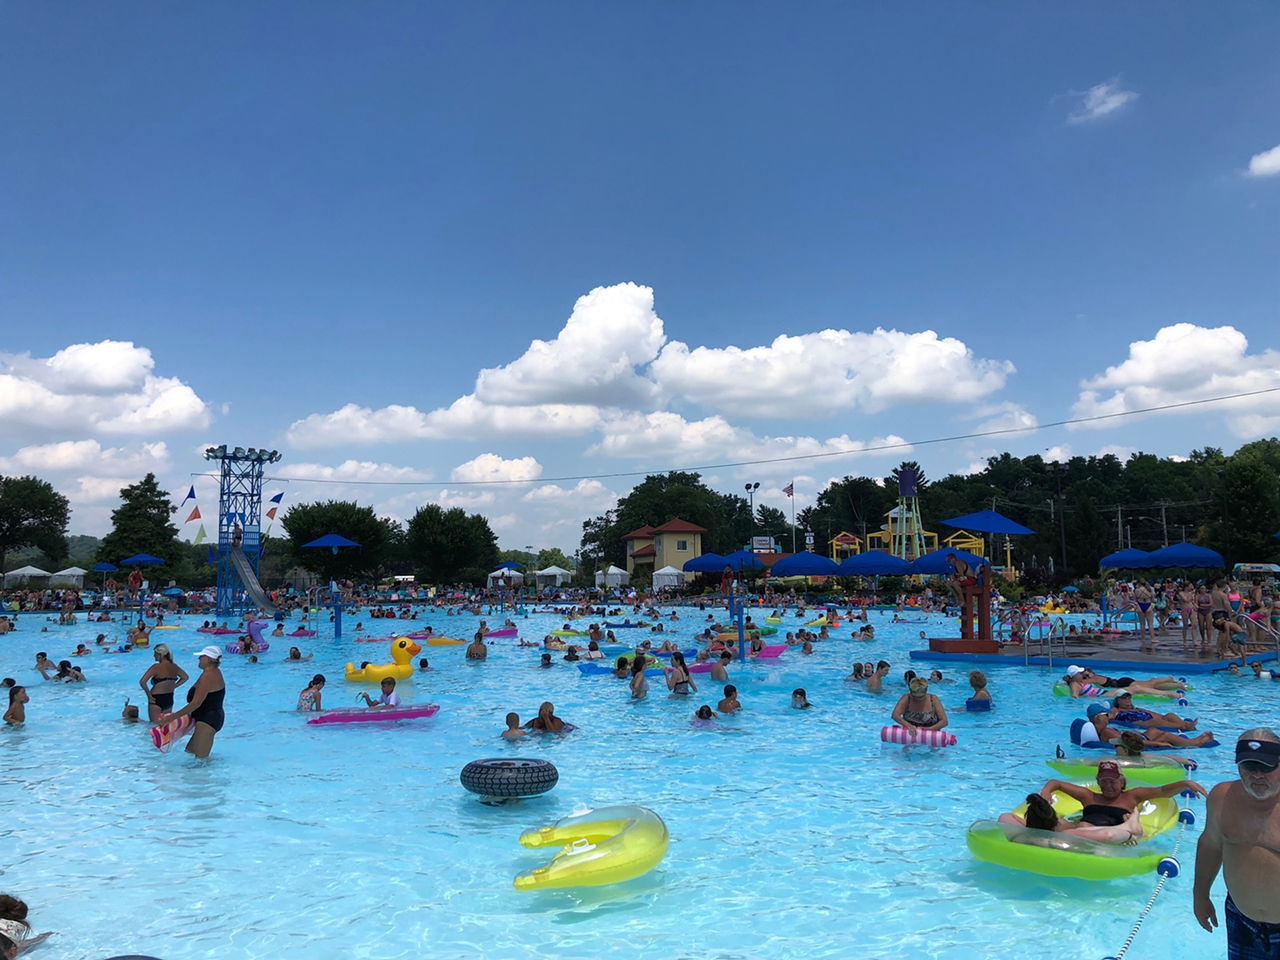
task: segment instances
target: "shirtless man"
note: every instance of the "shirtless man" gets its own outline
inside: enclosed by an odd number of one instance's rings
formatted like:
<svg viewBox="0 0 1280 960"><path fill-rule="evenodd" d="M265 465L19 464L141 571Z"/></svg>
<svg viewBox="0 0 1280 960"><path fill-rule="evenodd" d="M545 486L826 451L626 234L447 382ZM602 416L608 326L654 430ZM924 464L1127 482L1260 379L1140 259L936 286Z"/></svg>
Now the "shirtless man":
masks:
<svg viewBox="0 0 1280 960"><path fill-rule="evenodd" d="M1269 957L1280 942L1280 807L1280 736L1270 729L1256 728L1244 731L1236 745L1238 780L1217 784L1208 797L1205 826L1197 846L1193 901L1195 918L1209 932L1219 923L1210 895L1212 884L1221 869L1228 892L1224 908L1229 956L1241 960Z"/></svg>
<svg viewBox="0 0 1280 960"><path fill-rule="evenodd" d="M866 679L866 688L869 692L876 693L883 693L882 683L890 668L890 664L882 660L877 663L874 673Z"/></svg>
<svg viewBox="0 0 1280 960"><path fill-rule="evenodd" d="M1177 796L1182 790L1190 790L1201 796L1206 796L1204 789L1195 781L1183 780L1163 786L1126 789L1126 780L1116 762L1104 759L1098 763L1096 778L1099 790L1095 791L1082 785L1051 779L1039 790L1040 795L1050 802L1055 791L1075 799L1083 805L1081 818L1084 823L1100 826L1115 826L1123 824L1127 816L1138 809L1139 805L1148 800Z"/></svg>
<svg viewBox="0 0 1280 960"><path fill-rule="evenodd" d="M724 682L728 681L727 667L731 661L731 656L728 652L723 652L716 663L712 665L710 673L712 681Z"/></svg>
<svg viewBox="0 0 1280 960"><path fill-rule="evenodd" d="M724 687L723 691L724 695L717 705L717 711L723 714L727 714L735 712L742 707L737 697L737 691L736 686L729 684Z"/></svg>

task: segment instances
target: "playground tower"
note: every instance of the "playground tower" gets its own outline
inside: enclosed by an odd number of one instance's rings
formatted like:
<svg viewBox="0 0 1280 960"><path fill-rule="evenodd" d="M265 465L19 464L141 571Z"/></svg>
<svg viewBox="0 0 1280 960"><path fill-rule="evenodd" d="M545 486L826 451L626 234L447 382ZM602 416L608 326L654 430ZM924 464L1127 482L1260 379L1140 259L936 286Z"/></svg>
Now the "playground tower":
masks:
<svg viewBox="0 0 1280 960"><path fill-rule="evenodd" d="M216 611L219 617L242 616L259 606L273 613L274 609L258 582L261 539L262 484L265 464L278 462L281 458L279 451L237 447L229 451L226 445L205 449L205 459L219 463L220 473L217 555Z"/></svg>
<svg viewBox="0 0 1280 960"><path fill-rule="evenodd" d="M898 478L899 494L896 515L890 517L890 527L892 535L892 554L910 561L925 553L923 529L918 500L918 477L915 469L901 469Z"/></svg>

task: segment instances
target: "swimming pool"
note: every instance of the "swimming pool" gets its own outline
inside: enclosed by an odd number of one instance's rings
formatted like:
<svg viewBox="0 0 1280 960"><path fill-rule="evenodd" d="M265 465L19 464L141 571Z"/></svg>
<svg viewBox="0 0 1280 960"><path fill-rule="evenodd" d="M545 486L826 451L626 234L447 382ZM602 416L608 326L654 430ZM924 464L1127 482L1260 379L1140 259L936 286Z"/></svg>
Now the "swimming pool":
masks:
<svg viewBox="0 0 1280 960"><path fill-rule="evenodd" d="M677 700L656 681L646 702L630 702L624 680L582 676L571 663L538 669L538 651L498 639L485 663L466 663L461 646L423 648L434 670L399 686L407 702L438 702L438 716L399 724L308 726L292 707L313 672L327 674L326 706L349 706L359 688L341 679L347 660L387 661L387 648L350 639L277 640L259 664L225 656L228 719L208 764L152 748L144 724L125 724L118 713L152 659L148 651L80 658L88 685L44 684L31 666L38 649L58 660L99 633L97 624L60 628L28 614L0 643L0 672L30 687L26 728L0 730L0 888L28 900L36 929L59 931L41 954L80 960L137 952L172 960L288 957L654 957L883 957L1106 956L1117 951L1155 884L1154 875L1096 884L1014 872L973 860L964 844L967 825L1009 809L1053 772L1042 762L1062 743L1082 704L1049 695L1050 673L1015 666L985 669L997 707L991 714L964 714L967 683L937 687L960 743L945 750L904 749L879 742L921 628L872 613L876 641L824 640L810 657L792 649L776 664L731 667L745 711L710 728L690 726L695 707L719 699L719 685L697 675L701 693ZM642 878L611 887L530 893L513 890L512 876L547 861L550 852L520 848L519 832L564 817L577 804L644 804L666 819L672 842L663 865ZM1190 913L1195 826L1179 851L1184 873L1167 885L1128 955L1189 960L1224 951L1222 935L1201 932ZM484 806L460 787L457 773L472 758L535 755L555 762L562 778L550 794L504 806ZM1196 677L1190 712L1224 741L1274 715L1280 684L1216 677ZM506 743L498 738L508 709L530 718L548 698L579 731ZM883 657L894 665L884 698L842 681L852 662ZM155 634L195 678L194 651L210 641L191 626ZM1197 752L1205 787L1235 776L1230 748ZM464 638L474 631L475 618L431 615L414 621ZM549 614L519 620L522 635L535 640L564 621ZM697 611L682 610L678 636L689 638L702 623ZM790 691L805 686L814 710L790 710ZM300 665L280 662L294 642L316 657ZM378 634L391 624L364 619Z"/></svg>

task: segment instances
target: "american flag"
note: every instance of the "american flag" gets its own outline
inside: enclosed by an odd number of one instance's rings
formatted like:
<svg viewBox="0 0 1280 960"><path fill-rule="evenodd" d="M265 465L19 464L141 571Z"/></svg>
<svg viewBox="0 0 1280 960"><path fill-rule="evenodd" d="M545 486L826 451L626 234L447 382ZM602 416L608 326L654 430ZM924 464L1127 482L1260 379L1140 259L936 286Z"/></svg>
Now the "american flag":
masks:
<svg viewBox="0 0 1280 960"><path fill-rule="evenodd" d="M789 498L793 497L794 491L794 483L790 483L784 488L782 492Z"/></svg>

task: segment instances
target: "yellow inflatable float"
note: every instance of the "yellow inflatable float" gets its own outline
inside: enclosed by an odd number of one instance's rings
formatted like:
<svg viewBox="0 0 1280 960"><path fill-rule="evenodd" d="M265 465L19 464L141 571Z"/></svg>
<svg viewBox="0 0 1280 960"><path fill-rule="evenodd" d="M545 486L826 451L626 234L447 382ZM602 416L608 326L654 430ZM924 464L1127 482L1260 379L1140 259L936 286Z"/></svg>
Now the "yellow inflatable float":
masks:
<svg viewBox="0 0 1280 960"><path fill-rule="evenodd" d="M466 644L470 641L442 636L432 636L425 638L424 642L429 646L440 646L461 645Z"/></svg>
<svg viewBox="0 0 1280 960"><path fill-rule="evenodd" d="M557 846L561 848L545 866L518 874L513 880L517 890L533 890L613 884L636 878L652 870L665 856L669 843L669 833L663 820L652 809L636 806L611 806L564 818L551 826L525 831L518 840L524 847L535 848Z"/></svg>
<svg viewBox="0 0 1280 960"><path fill-rule="evenodd" d="M345 680L353 682L380 682L384 679L390 678L398 681L410 678L414 672L410 659L422 651L418 644L406 637L402 637L392 642L390 652L393 662L389 664L378 665L370 664L362 668L357 668L350 662L346 663Z"/></svg>

